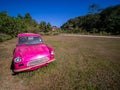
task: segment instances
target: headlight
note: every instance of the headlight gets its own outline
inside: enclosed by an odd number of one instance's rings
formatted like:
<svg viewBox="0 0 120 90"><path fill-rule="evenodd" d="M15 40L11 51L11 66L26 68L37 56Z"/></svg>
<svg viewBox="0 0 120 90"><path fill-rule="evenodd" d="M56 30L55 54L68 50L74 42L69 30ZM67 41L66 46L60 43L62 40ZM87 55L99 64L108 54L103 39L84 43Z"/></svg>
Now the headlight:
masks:
<svg viewBox="0 0 120 90"><path fill-rule="evenodd" d="M14 62L17 63L21 62L22 59L19 57L18 57L14 59Z"/></svg>
<svg viewBox="0 0 120 90"><path fill-rule="evenodd" d="M54 51L51 51L51 54L54 54Z"/></svg>

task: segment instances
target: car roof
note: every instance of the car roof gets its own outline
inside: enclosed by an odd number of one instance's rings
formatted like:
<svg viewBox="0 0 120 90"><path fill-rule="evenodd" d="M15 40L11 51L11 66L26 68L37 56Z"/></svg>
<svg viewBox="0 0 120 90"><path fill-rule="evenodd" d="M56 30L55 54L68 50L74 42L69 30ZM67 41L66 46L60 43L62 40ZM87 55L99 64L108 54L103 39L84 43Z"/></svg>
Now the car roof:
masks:
<svg viewBox="0 0 120 90"><path fill-rule="evenodd" d="M23 34L18 34L18 37L24 37L27 36L25 37L30 36L40 36L40 34L30 33L21 33Z"/></svg>

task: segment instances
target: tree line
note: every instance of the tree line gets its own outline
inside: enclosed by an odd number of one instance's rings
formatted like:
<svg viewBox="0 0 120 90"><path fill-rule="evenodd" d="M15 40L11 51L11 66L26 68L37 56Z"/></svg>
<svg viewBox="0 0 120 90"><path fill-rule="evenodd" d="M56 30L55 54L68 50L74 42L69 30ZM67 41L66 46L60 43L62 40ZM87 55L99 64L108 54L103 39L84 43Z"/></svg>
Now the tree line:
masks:
<svg viewBox="0 0 120 90"><path fill-rule="evenodd" d="M88 14L84 16L80 16L73 18L69 20L61 26L61 27L62 32L73 33L86 33L99 34L106 35L104 34L111 35L120 35L120 28L119 30L120 24L120 5L113 6L107 7L109 8L102 9L98 6L100 5L92 4L89 8L89 12ZM5 40L10 39L17 36L20 33L39 33L56 35L57 34L60 32L61 32L60 30L56 32L50 32L52 31L52 27L50 23L48 22L42 21L39 23L32 18L30 14L31 13L27 13L23 16L20 14L17 15L17 17L13 17L8 14L7 12L3 11L1 12L0 13L0 41L4 41Z"/></svg>
<svg viewBox="0 0 120 90"><path fill-rule="evenodd" d="M91 5L89 9L90 11L87 15L83 16L78 16L80 17L73 18L69 20L61 26L61 27L63 31L63 32L74 33L95 33L114 35L120 35L120 28L119 30L120 24L120 5L113 6L107 7L109 8L103 9L99 8L97 5L93 4L94 5Z"/></svg>
<svg viewBox="0 0 120 90"><path fill-rule="evenodd" d="M19 33L26 33L31 32L35 33L39 32L43 32L45 33L51 31L51 25L48 21L48 23L44 21L42 21L39 23L34 20L29 13L27 13L23 16L19 14L18 13L17 17L11 17L7 12L3 11L4 12L0 12L0 34L4 34L9 35L12 37L16 37Z"/></svg>

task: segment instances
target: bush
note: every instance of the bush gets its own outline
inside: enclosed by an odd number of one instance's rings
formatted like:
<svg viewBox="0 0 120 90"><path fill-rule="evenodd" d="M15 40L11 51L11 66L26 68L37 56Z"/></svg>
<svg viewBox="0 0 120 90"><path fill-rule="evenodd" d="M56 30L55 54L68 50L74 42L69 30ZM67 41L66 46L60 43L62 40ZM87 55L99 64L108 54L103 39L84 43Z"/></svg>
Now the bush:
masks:
<svg viewBox="0 0 120 90"><path fill-rule="evenodd" d="M55 31L51 31L50 30L49 35L58 35L59 33L59 31L57 30Z"/></svg>
<svg viewBox="0 0 120 90"><path fill-rule="evenodd" d="M0 42L1 42L12 39L13 38L9 35L0 35Z"/></svg>
<svg viewBox="0 0 120 90"><path fill-rule="evenodd" d="M48 32L44 33L46 32L41 32L38 34L43 35L57 35L61 32L57 31L50 31Z"/></svg>

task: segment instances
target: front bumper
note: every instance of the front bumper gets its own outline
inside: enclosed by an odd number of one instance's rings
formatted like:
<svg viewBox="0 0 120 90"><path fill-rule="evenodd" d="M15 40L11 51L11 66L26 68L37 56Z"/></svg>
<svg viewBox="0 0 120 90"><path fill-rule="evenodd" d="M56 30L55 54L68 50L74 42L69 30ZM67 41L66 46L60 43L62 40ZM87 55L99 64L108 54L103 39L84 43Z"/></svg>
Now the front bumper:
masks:
<svg viewBox="0 0 120 90"><path fill-rule="evenodd" d="M55 61L55 59L51 59L53 60L50 60L46 62L36 65L27 67L26 68L16 69L13 70L15 73L24 71L31 70L29 71L34 70L37 68L37 69L41 67L42 66L46 65L54 61Z"/></svg>

